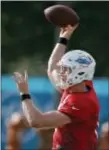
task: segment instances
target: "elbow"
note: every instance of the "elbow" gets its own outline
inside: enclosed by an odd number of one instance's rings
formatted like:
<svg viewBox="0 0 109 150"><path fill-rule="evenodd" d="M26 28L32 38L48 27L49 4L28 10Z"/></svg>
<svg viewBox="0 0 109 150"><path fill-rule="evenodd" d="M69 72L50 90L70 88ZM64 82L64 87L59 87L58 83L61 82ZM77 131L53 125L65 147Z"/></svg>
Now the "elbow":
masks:
<svg viewBox="0 0 109 150"><path fill-rule="evenodd" d="M32 128L36 126L36 122L33 120L28 120L29 126Z"/></svg>
<svg viewBox="0 0 109 150"><path fill-rule="evenodd" d="M29 122L29 127L32 128L40 128L40 124L34 121L29 121L28 124Z"/></svg>

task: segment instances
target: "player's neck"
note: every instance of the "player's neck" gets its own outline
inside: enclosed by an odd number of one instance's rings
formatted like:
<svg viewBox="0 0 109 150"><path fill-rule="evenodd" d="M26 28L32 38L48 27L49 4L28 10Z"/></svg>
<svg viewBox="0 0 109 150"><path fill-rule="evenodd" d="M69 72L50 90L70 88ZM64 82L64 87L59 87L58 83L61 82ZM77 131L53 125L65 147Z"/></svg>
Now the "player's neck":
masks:
<svg viewBox="0 0 109 150"><path fill-rule="evenodd" d="M86 86L84 82L79 84L78 84L72 87L71 87L68 89L67 90L68 93L79 93L86 92Z"/></svg>

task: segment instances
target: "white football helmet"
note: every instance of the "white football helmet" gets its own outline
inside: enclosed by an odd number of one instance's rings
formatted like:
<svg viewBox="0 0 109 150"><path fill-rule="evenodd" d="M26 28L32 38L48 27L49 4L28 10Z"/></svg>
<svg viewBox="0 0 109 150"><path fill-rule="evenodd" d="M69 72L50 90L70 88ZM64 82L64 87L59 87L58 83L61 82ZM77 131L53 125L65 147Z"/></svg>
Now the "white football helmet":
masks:
<svg viewBox="0 0 109 150"><path fill-rule="evenodd" d="M94 75L96 63L93 57L88 53L84 51L80 50L73 50L68 52L61 58L62 59L58 62L57 67L58 65L59 69L57 72L59 77L59 83L57 83L57 86L59 86L63 89L66 89L70 87L71 86L81 83L83 81L88 80L92 80ZM67 72L66 70L67 67ZM62 72L63 71L65 72Z"/></svg>

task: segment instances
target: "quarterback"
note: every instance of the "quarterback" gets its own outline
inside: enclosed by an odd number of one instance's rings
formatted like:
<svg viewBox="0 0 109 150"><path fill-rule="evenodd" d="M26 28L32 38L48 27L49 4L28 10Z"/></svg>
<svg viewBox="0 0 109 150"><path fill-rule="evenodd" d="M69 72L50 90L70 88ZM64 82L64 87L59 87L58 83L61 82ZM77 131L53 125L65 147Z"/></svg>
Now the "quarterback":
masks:
<svg viewBox="0 0 109 150"><path fill-rule="evenodd" d="M48 67L47 72L50 80L56 88L61 94L62 96L60 100L60 103L56 111L52 111L43 113L33 104L29 90L28 80L28 76L26 71L23 76L21 73L17 72L14 73L14 77L21 99L22 108L25 120L27 122L26 125L31 128L55 128L53 136L53 143L52 149L55 150L96 150L97 142L97 132L96 130L98 126L99 110L99 103L94 89L92 80L94 75L96 64L95 60L90 54L83 50L72 50L65 53L67 48L67 44L71 36L75 30L79 25L72 26L68 25L66 28L62 28L60 32L59 39L53 50L48 62Z"/></svg>

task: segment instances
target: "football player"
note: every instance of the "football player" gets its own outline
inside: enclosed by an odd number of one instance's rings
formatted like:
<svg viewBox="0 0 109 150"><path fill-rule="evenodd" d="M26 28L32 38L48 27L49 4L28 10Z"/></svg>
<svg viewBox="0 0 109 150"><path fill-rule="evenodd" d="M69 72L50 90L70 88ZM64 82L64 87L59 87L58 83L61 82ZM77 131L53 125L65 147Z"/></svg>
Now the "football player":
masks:
<svg viewBox="0 0 109 150"><path fill-rule="evenodd" d="M67 44L72 34L79 25L72 26L68 25L66 28L62 28L60 32L59 39L52 53L48 62L48 70L47 70L49 78L56 88L62 95L59 106L57 110L44 113L41 112L32 102L31 96L29 91L28 82L28 76L26 71L24 75L18 72L14 72L14 78L18 89L21 96L22 109L27 122L29 127L34 128L55 128L55 131L53 135L53 150L92 150L96 150L97 140L97 132L96 130L98 126L99 110L99 103L92 82L95 70L96 63L93 57L88 53L82 50L72 50L66 53L65 52L67 48Z"/></svg>

